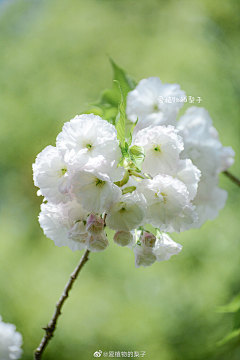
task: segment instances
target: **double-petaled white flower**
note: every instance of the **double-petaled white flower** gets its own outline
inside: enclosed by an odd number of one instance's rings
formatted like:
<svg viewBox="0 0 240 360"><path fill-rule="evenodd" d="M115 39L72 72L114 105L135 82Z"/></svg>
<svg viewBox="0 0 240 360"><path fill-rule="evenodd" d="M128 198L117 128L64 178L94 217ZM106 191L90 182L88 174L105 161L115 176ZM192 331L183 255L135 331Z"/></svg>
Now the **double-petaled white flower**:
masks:
<svg viewBox="0 0 240 360"><path fill-rule="evenodd" d="M121 155L115 127L106 121L101 119L101 117L91 114L87 115L83 115L77 116L69 122L65 123L61 132L57 138L57 147L59 152L66 163L70 165L76 165L81 168L87 164L92 160L102 156L109 164L114 161L118 161Z"/></svg>
<svg viewBox="0 0 240 360"><path fill-rule="evenodd" d="M228 195L227 191L217 186L218 180L214 178L210 178L206 181L200 181L199 187L197 195L194 199L193 202L196 207L196 212L198 213L199 219L194 223L193 227L198 228L202 226L205 221L210 220L214 220L218 215L220 210L224 209Z"/></svg>
<svg viewBox="0 0 240 360"><path fill-rule="evenodd" d="M138 187L138 192L144 195L147 202L147 209L146 220L153 226L163 231L173 232L174 231L178 232L188 230L197 219L197 216L191 203L189 203L189 195L186 185L178 179L168 175L158 175L150 180L142 180Z"/></svg>
<svg viewBox="0 0 240 360"><path fill-rule="evenodd" d="M39 153L33 166L33 175L35 187L36 186L40 188L39 195L43 195L46 199L58 205L61 202L66 202L70 200L70 196L69 191L71 185L69 180L69 176L68 167L62 160L56 148L52 146L48 146L40 153Z"/></svg>
<svg viewBox="0 0 240 360"><path fill-rule="evenodd" d="M143 172L150 174L152 177L160 173L173 175L177 170L179 159L179 155L183 148L183 143L182 138L178 135L178 131L172 126L149 126L149 127L139 131L136 135L134 142L134 145L142 146L145 150L145 157L144 161L142 165Z"/></svg>
<svg viewBox="0 0 240 360"><path fill-rule="evenodd" d="M128 193L124 195L114 204L107 209L106 223L109 228L115 230L120 230L129 231L140 226L143 222L145 218L146 212L146 201L143 195L138 193L135 191L132 193Z"/></svg>
<svg viewBox="0 0 240 360"><path fill-rule="evenodd" d="M181 155L188 157L195 163L199 159L199 169L204 173L205 168L204 164L206 161L209 165L206 169L206 173L208 173L212 164L214 172L217 174L228 169L234 162L233 158L235 154L234 150L230 147L224 147L220 142L217 130L213 127L213 123L208 111L206 109L197 107L189 107L186 112L179 120L177 126L180 132L181 136L183 136L185 146L185 150ZM202 155L205 156L201 163L200 161ZM194 152L195 147L197 151Z"/></svg>
<svg viewBox="0 0 240 360"><path fill-rule="evenodd" d="M153 249L153 252L156 257L158 262L164 261L170 259L172 255L178 255L178 254L182 249L182 245L179 244L173 241L167 234L163 233L156 239L155 245Z"/></svg>
<svg viewBox="0 0 240 360"><path fill-rule="evenodd" d="M183 101L181 101L185 96L185 92L181 89L179 84L162 84L161 80L157 77L150 77L140 81L134 90L128 93L127 100L126 112L129 119L134 122L138 119L138 123L134 132L151 125L175 125L178 112L183 105Z"/></svg>
<svg viewBox="0 0 240 360"><path fill-rule="evenodd" d="M175 176L185 184L187 188L187 190L189 194L188 199L192 201L195 197L197 193L198 188L198 184L200 180L201 175L201 171L195 166L193 164L191 160L190 159L187 159L183 160L179 160L178 165Z"/></svg>
<svg viewBox="0 0 240 360"><path fill-rule="evenodd" d="M22 350L21 347L23 342L22 339L22 335L18 332L16 330L16 326L12 324L3 322L1 316L0 317L0 359L3 360L7 360L20 359L22 354Z"/></svg>
<svg viewBox="0 0 240 360"><path fill-rule="evenodd" d="M224 207L227 197L227 192L218 187L218 174L222 171L227 170L234 162L233 156L236 155L231 147L224 147L220 142L217 130L213 127L211 118L207 110L203 108L191 107L186 112L180 119L177 126L184 140L184 149L180 155L182 159L190 158L194 164L201 170L201 179L198 185L198 189L197 194L192 203L196 206L196 210L199 215L199 220L195 222L194 227L200 227L206 220L216 218L220 210Z"/></svg>
<svg viewBox="0 0 240 360"><path fill-rule="evenodd" d="M68 246L72 251L81 250L87 247L87 243L89 235L86 229L87 215L88 215L87 211L83 210L82 206L75 201L64 204L60 204L56 205L51 203L43 203L41 206L41 211L39 215L39 222L46 236L53 240L55 245L60 247L63 246Z"/></svg>
<svg viewBox="0 0 240 360"><path fill-rule="evenodd" d="M72 190L76 197L76 199L83 207L87 211L96 213L101 214L105 212L110 203L117 202L121 196L121 192L120 188L113 183L108 175L97 171L93 169L91 170L85 170L79 171L74 173L71 179L71 183L73 187Z"/></svg>

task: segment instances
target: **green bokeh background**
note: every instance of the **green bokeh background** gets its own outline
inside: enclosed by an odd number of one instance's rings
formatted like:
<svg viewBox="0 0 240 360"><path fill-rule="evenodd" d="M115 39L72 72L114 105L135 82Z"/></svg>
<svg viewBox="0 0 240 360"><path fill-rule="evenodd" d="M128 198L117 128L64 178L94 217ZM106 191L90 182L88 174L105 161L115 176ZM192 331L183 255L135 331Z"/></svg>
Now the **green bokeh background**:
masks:
<svg viewBox="0 0 240 360"><path fill-rule="evenodd" d="M37 220L41 198L37 197L33 183L31 165L40 151L49 144L54 145L56 136L64 123L83 111L87 104L95 100L102 89L112 85L112 73L106 52L138 80L150 76L159 76L163 82L178 83L189 95L202 98L201 105L208 109L224 145L231 145L236 152L236 161L230 171L240 177L239 159L240 77L240 4L238 0L202 1L174 0L170 1L142 0L75 0L19 1L6 1L1 6L0 26L1 36L1 146L1 199L1 248L0 252L1 272L0 312L4 321L16 324L24 339L22 359L30 359L43 334L41 326L45 326L52 316L54 306L81 254L66 247L58 248L44 236ZM239 340L218 349L215 344L232 330L232 315L215 313L215 307L229 302L240 289L239 188L221 174L220 185L230 193L226 206L215 221L207 222L201 229L173 235L173 239L183 245L182 252L167 262L155 264L148 268L135 269L133 252L112 244L104 253L92 253L65 305L54 337L43 356L45 360L61 360L93 359L94 351L146 351L145 360L238 360L240 356ZM182 113L190 105L185 103Z"/></svg>

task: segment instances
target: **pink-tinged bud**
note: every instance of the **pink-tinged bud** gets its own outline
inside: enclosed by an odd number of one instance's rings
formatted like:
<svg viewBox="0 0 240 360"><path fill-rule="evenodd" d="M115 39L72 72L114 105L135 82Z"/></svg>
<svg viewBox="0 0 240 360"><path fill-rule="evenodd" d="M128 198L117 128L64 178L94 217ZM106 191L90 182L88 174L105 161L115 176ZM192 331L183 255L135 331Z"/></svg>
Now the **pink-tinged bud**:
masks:
<svg viewBox="0 0 240 360"><path fill-rule="evenodd" d="M135 267L137 268L141 266L145 267L150 266L154 263L157 259L156 255L154 254L151 248L141 245L136 245L133 249L133 250L135 257Z"/></svg>
<svg viewBox="0 0 240 360"><path fill-rule="evenodd" d="M141 239L142 245L143 243L146 247L153 248L155 246L156 238L153 234L148 232L144 231L142 237L141 235Z"/></svg>
<svg viewBox="0 0 240 360"><path fill-rule="evenodd" d="M105 250L109 245L108 240L105 233L102 230L102 234L101 232L100 235L91 235L89 238L87 246L88 249L93 252L99 252Z"/></svg>
<svg viewBox="0 0 240 360"><path fill-rule="evenodd" d="M92 213L91 213L87 220L87 223L86 228L89 234L96 236L97 235L101 234L102 230L103 232L104 225L104 221L101 217L96 215Z"/></svg>
<svg viewBox="0 0 240 360"><path fill-rule="evenodd" d="M128 231L122 231L120 230L116 232L113 238L114 242L118 245L122 246L126 246L130 244L133 240L133 235Z"/></svg>

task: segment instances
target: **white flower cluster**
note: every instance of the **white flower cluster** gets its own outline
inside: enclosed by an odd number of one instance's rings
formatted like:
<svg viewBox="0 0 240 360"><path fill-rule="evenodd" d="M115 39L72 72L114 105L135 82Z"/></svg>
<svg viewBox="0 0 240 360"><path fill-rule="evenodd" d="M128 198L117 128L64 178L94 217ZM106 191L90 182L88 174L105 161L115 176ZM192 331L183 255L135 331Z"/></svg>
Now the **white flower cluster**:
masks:
<svg viewBox="0 0 240 360"><path fill-rule="evenodd" d="M213 127L211 118L207 110L203 108L193 106L187 109L186 113L177 121L178 109L184 105L180 102L169 103L157 103L157 99L161 96L166 97L175 97L179 99L186 94L184 93L177 84L162 84L159 78L155 77L141 80L134 90L129 93L127 99L127 107L126 111L129 119L133 122L138 116L138 123L135 129L134 138L136 135L136 128L144 128L150 125L151 121L156 125L169 124L174 126L179 130L179 134L183 138L184 148L179 157L184 160L191 159L192 163L201 171L201 179L198 187L197 194L193 192L192 200L200 219L194 223L193 227L201 227L204 222L209 219L211 220L217 217L219 212L225 205L227 197L227 192L218 187L218 176L220 172L225 171L234 163L234 158L235 153L231 147L224 147L221 143L219 139L217 130ZM154 167L154 160L148 165ZM181 179L182 174L179 174L179 179ZM188 186L188 192L192 190Z"/></svg>
<svg viewBox="0 0 240 360"><path fill-rule="evenodd" d="M20 359L22 354L22 350L21 347L23 342L22 341L22 335L18 332L16 332L16 328L15 325L8 323L4 323L0 315L0 360L7 360Z"/></svg>
<svg viewBox="0 0 240 360"><path fill-rule="evenodd" d="M37 194L45 196L39 217L40 224L46 236L53 240L56 246L69 246L72 251L86 249L93 251L103 251L109 245L105 230L105 226L116 231L114 241L117 245L129 247L134 250L136 267L150 265L155 261L167 260L181 250L181 245L174 242L165 232L181 232L200 225L208 218L214 218L226 199L225 191L217 187L218 173L231 165L233 152L232 148L224 148L221 144L207 112L200 108L193 108L176 123L176 116L183 103L163 104L156 103L159 96L174 96L181 97L185 95L178 85L162 84L158 77L141 80L134 90L128 94L126 111L129 119L133 121L139 119L132 135L132 140L122 141L113 125L94 114L77 116L69 122L65 123L61 133L57 136L56 147L48 146L39 154L33 167L35 185L40 188ZM157 238L145 230L145 224L151 224L157 234ZM198 190L199 180L201 185Z"/></svg>

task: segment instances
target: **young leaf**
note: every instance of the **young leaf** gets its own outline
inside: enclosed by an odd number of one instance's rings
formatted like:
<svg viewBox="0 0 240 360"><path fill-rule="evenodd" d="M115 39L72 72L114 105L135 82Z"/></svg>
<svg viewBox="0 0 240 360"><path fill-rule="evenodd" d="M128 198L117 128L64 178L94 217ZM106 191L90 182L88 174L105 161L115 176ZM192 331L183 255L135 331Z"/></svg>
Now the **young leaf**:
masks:
<svg viewBox="0 0 240 360"><path fill-rule="evenodd" d="M123 157L125 158L129 158L129 157L128 151L125 146L122 146L120 143L120 147Z"/></svg>
<svg viewBox="0 0 240 360"><path fill-rule="evenodd" d="M121 100L119 104L119 109L118 120L116 126L117 133L117 137L122 145L122 147L125 143L125 117L126 119L124 104L123 95L121 87L119 83L118 83L121 94ZM113 80L116 82L117 82L117 80Z"/></svg>
<svg viewBox="0 0 240 360"><path fill-rule="evenodd" d="M138 146L134 145L129 150L130 158L134 165L140 170L141 170L141 166L144 160L145 156L145 151L143 147Z"/></svg>
<svg viewBox="0 0 240 360"><path fill-rule="evenodd" d="M128 138L127 141L128 146L130 146L132 142L132 136L135 126L137 125L138 119L136 121L132 126L130 130L130 133Z"/></svg>
<svg viewBox="0 0 240 360"><path fill-rule="evenodd" d="M117 80L119 83L121 87L124 99L127 95L129 91L133 90L136 87L137 83L134 78L130 75L129 75L120 67L115 63L111 57L109 57L109 60L112 66L114 74L114 80Z"/></svg>
<svg viewBox="0 0 240 360"><path fill-rule="evenodd" d="M119 91L119 87L118 83L119 83L121 87L124 100L124 109L126 106L126 97L128 92L134 89L137 84L133 77L129 75L120 67L109 57L110 62L113 70L113 80L117 80L118 82L113 82L113 85L111 89L106 89L102 91L98 100L88 105L93 107L94 111L90 111L95 114L99 114L101 110L101 117L106 120L115 125L115 121L118 110L118 105L121 100L121 94ZM84 113L90 113L85 111Z"/></svg>

